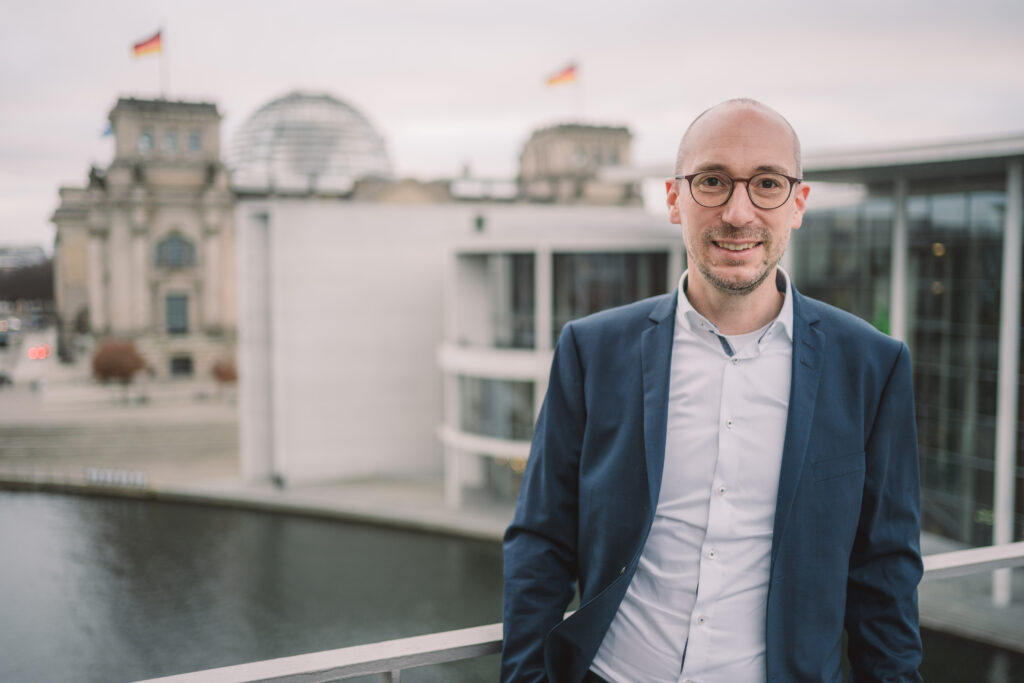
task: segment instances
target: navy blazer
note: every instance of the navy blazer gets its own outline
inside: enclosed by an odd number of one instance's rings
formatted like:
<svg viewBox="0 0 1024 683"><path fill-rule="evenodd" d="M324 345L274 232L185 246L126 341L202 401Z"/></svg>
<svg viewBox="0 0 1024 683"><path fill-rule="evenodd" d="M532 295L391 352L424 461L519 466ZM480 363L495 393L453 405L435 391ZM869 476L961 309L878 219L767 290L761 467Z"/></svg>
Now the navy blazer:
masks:
<svg viewBox="0 0 1024 683"><path fill-rule="evenodd" d="M854 681L917 681L921 655L916 588L921 577L919 480L911 366L907 347L851 315L794 291L792 380L773 534L766 623L766 678L773 682L841 682L841 641L845 627ZM539 415L514 519L505 536L503 681L578 683L587 671L637 567L656 510L664 461L671 354L677 297L675 292L576 320L564 327L554 353L547 395ZM562 620L578 585L580 609Z"/></svg>

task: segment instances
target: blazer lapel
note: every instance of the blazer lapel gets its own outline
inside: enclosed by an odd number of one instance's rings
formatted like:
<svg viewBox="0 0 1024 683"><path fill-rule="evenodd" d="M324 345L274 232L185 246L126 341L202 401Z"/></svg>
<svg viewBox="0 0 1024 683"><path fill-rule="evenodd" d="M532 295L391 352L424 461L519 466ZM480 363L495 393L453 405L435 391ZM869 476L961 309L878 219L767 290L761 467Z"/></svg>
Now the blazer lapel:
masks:
<svg viewBox="0 0 1024 683"><path fill-rule="evenodd" d="M823 363L825 341L823 332L817 328L818 317L807 300L793 288L794 302L794 316L792 374L790 396L776 507L770 566L774 566L780 543L801 476L814 416L814 410Z"/></svg>
<svg viewBox="0 0 1024 683"><path fill-rule="evenodd" d="M672 345L674 334L677 293L670 293L661 298L650 312L649 319L655 324L644 331L641 336L641 351L643 394L643 428L645 455L650 501L649 514L655 510L660 489L663 470L666 439L668 399Z"/></svg>

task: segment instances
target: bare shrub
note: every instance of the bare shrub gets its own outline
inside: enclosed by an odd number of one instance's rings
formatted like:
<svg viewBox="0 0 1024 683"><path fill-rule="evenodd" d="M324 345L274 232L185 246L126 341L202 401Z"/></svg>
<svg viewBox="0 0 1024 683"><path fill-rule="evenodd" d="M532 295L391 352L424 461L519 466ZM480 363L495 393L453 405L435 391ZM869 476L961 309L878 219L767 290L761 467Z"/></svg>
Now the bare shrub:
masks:
<svg viewBox="0 0 1024 683"><path fill-rule="evenodd" d="M124 385L128 385L132 380L135 374L148 365L130 340L108 339L100 344L93 354L92 361L93 376L101 382L117 381Z"/></svg>
<svg viewBox="0 0 1024 683"><path fill-rule="evenodd" d="M221 359L216 362L212 369L212 373L216 380L221 384L228 384L235 383L238 378L236 363L233 359Z"/></svg>

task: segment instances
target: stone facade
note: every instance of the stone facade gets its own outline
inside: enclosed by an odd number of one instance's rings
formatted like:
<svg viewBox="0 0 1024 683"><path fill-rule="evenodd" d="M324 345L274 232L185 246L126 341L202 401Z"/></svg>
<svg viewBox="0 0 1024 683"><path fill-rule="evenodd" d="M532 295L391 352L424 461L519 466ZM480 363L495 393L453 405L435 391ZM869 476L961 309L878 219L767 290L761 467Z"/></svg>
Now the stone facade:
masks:
<svg viewBox="0 0 1024 683"><path fill-rule="evenodd" d="M570 123L556 125L535 130L523 148L520 159L520 195L527 200L562 203L625 204L639 203L639 196L631 182L614 178L614 171L628 167L631 162L631 134L626 127L601 126Z"/></svg>
<svg viewBox="0 0 1024 683"><path fill-rule="evenodd" d="M95 338L116 337L133 339L156 377L181 376L209 377L212 365L221 358L234 358L236 326L233 198L226 169L220 159L220 115L214 104L155 100L120 99L109 115L115 138L115 157L106 169L92 168L86 188L60 188L60 204L53 217L57 230L55 250L55 288L60 328L60 352L66 359L74 356L72 337L77 333L91 333Z"/></svg>

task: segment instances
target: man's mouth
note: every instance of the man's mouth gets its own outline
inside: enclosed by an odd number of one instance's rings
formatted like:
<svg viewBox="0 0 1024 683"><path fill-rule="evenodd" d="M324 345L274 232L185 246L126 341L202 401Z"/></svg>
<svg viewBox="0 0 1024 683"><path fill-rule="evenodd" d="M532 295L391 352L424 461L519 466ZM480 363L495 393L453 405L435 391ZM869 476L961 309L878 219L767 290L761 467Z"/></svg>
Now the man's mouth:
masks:
<svg viewBox="0 0 1024 683"><path fill-rule="evenodd" d="M760 243L755 241L751 242L735 243L719 242L715 241L714 244L719 247L727 250L736 252L743 251L756 247Z"/></svg>

